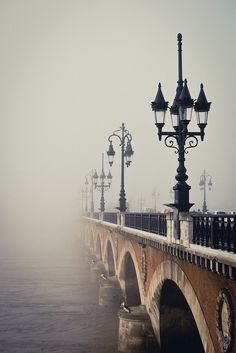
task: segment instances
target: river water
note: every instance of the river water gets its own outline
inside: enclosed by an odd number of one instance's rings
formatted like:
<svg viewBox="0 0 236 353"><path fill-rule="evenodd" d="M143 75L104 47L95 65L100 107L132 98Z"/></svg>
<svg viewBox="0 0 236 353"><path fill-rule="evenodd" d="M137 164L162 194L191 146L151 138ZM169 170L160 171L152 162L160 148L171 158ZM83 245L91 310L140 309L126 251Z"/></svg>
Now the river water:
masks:
<svg viewBox="0 0 236 353"><path fill-rule="evenodd" d="M118 322L117 313L118 308L106 308L98 306L98 283L91 283L88 259L85 250L81 247L78 235L69 235L50 238L49 235L33 241L29 237L21 242L13 239L1 242L0 259L0 353L117 353ZM17 242L17 250L14 248Z"/></svg>
<svg viewBox="0 0 236 353"><path fill-rule="evenodd" d="M118 308L106 308L98 305L98 283L91 274L88 254L81 243L76 225L76 231L62 229L49 233L42 234L33 232L25 234L20 233L14 236L10 233L6 234L0 232L0 353L118 353L117 347L118 333ZM204 352L202 348L188 339L188 335L184 335L185 341L178 342L171 337L167 337L163 353Z"/></svg>

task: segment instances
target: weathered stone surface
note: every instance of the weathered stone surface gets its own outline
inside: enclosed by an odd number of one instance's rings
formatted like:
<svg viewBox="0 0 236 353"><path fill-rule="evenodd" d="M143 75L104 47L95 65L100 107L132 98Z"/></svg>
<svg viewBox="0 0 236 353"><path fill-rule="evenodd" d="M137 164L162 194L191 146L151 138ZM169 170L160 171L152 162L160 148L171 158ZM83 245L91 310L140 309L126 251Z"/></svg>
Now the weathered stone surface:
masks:
<svg viewBox="0 0 236 353"><path fill-rule="evenodd" d="M145 306L141 305L137 307L130 307L131 312L129 313L121 310L118 312L119 322L119 334L118 347L119 351L127 353L144 353L148 351L148 345L152 344L153 346L155 343L154 334L149 316L146 310Z"/></svg>
<svg viewBox="0 0 236 353"><path fill-rule="evenodd" d="M104 279L100 278L99 283L99 305L104 306L114 306L119 307L120 304L122 300L122 294L119 283L116 277L115 276L113 277L107 277L107 279Z"/></svg>
<svg viewBox="0 0 236 353"><path fill-rule="evenodd" d="M88 247L95 253L96 245L100 241L102 261L108 265L107 245L110 241L115 272L125 299L126 281L126 271L124 267L124 259L129 252L135 269L141 302L147 308L157 340L160 341L160 331L159 322L160 312L159 300L164 283L168 280L173 281L182 292L190 308L197 326L206 353L222 353L222 343L219 339L219 331L216 326L217 314L220 318L219 325L221 325L220 331L224 337L228 337L231 329L230 352L236 352L236 326L234 322L236 317L236 284L235 277L236 255L219 250L211 249L188 243L187 234L191 224L186 224L185 240L183 244L178 244L176 240L172 242L163 236L152 234L121 226L105 224L99 221L84 220L83 238ZM217 303L219 295L225 288L229 294L232 304L229 311L224 301L218 315L217 310ZM226 325L229 316L232 320L232 326ZM181 222L189 221L183 214ZM124 321L122 327L128 327ZM147 243L144 249L143 240Z"/></svg>

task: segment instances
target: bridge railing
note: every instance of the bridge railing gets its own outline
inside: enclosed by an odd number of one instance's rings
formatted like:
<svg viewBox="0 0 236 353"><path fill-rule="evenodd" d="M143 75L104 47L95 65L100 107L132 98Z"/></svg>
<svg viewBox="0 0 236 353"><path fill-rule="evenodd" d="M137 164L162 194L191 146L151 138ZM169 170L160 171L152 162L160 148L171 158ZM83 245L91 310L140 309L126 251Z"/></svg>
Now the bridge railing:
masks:
<svg viewBox="0 0 236 353"><path fill-rule="evenodd" d="M118 223L117 214L117 212L104 212L103 215L103 219L104 221L116 224Z"/></svg>
<svg viewBox="0 0 236 353"><path fill-rule="evenodd" d="M215 249L236 253L236 214L223 214L217 215L213 214L191 213L180 213L176 216L172 213L167 214L163 213L124 213L121 218L121 214L116 212L105 212L102 214L97 212L88 214L87 217L89 217L101 220L115 224L156 234L166 237L167 241L174 243L181 244L188 247L194 244Z"/></svg>
<svg viewBox="0 0 236 353"><path fill-rule="evenodd" d="M157 213L125 213L125 226L127 227L134 228L140 230L146 231L152 233L159 234L165 236L167 235L167 223L166 216L165 214Z"/></svg>
<svg viewBox="0 0 236 353"><path fill-rule="evenodd" d="M167 223L166 214L160 213L124 213L124 226L140 230L165 236L167 236ZM102 219L103 221L108 222L115 224L120 224L119 213L115 212L104 212L101 218L101 214L97 212L90 215L89 216L94 219Z"/></svg>
<svg viewBox="0 0 236 353"><path fill-rule="evenodd" d="M222 250L236 253L236 215L221 215L203 214L201 215L192 215L193 221L193 243L204 246Z"/></svg>

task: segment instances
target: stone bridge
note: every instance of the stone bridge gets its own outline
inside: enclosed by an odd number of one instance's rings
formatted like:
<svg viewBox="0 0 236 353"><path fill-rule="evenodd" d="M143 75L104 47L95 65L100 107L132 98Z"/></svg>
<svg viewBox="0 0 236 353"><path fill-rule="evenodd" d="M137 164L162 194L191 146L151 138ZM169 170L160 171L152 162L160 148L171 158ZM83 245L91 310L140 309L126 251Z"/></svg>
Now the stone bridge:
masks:
<svg viewBox="0 0 236 353"><path fill-rule="evenodd" d="M131 312L127 312L119 309L119 350L125 352L179 352L213 353L236 352L235 334L236 302L236 285L235 278L236 255L231 251L213 248L192 242L194 228L190 215L181 214L177 224L173 214L165 215L165 229L155 234L149 231L139 230L127 225L122 216L118 222L110 222L83 216L81 235L91 254L91 265L98 278L102 272L108 277L104 279L100 278L100 296L99 301L101 305L118 305L123 299ZM175 347L174 351L171 346Z"/></svg>

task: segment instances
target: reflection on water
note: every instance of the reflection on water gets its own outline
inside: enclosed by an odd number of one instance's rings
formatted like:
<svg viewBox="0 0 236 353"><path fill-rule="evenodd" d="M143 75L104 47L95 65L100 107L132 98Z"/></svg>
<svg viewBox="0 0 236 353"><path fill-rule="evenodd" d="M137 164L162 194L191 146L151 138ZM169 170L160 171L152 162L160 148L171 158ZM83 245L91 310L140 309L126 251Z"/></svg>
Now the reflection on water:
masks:
<svg viewBox="0 0 236 353"><path fill-rule="evenodd" d="M40 250L24 254L24 252L9 254L2 248L0 255L0 353L10 353L117 353L117 341L118 329L117 308L103 308L98 306L98 285L89 282L89 267L85 251L79 247L79 240L75 237L68 236L65 240L60 237L53 239L55 243L47 246L47 239L42 240L46 243L39 246Z"/></svg>

